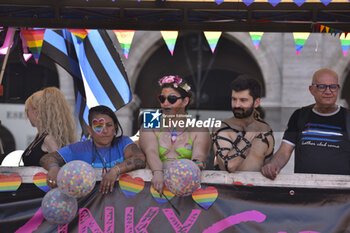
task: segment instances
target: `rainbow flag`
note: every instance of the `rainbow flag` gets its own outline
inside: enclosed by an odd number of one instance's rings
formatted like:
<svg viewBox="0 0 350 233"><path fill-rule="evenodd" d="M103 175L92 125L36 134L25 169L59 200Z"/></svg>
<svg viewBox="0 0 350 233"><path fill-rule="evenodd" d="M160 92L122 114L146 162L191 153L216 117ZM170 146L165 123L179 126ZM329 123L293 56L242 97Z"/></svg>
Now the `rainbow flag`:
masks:
<svg viewBox="0 0 350 233"><path fill-rule="evenodd" d="M135 30L113 30L113 31L117 38L119 42L124 54L126 58L127 59L128 59L128 55L130 50L131 44L134 36Z"/></svg>
<svg viewBox="0 0 350 233"><path fill-rule="evenodd" d="M42 48L44 35L45 33L45 29L31 29L27 30L21 29L21 32L27 43L30 50L33 55L36 62L37 64L39 59L41 50Z"/></svg>
<svg viewBox="0 0 350 233"><path fill-rule="evenodd" d="M123 191L127 198L131 197L142 191L144 187L144 181L143 179L139 177L133 178L129 175L127 174L123 174L119 179L119 184L122 191Z"/></svg>
<svg viewBox="0 0 350 233"><path fill-rule="evenodd" d="M216 188L212 186L210 186L205 189L200 188L192 194L192 197L195 202L205 209L207 209L214 203L218 196L218 192Z"/></svg>
<svg viewBox="0 0 350 233"><path fill-rule="evenodd" d="M343 52L343 54L345 57L349 49L350 43L350 35L347 39L347 33L342 33L340 37L341 45Z"/></svg>
<svg viewBox="0 0 350 233"><path fill-rule="evenodd" d="M296 47L296 54L299 55L299 54L307 40L310 34L311 33L305 32L293 32L293 36L295 41Z"/></svg>
<svg viewBox="0 0 350 233"><path fill-rule="evenodd" d="M214 53L216 47L219 39L220 39L222 32L216 31L204 31L204 34L209 45L211 49L212 53Z"/></svg>
<svg viewBox="0 0 350 233"><path fill-rule="evenodd" d="M90 30L91 29L68 29L72 34L73 32L73 36L74 34L80 42L82 42L88 34Z"/></svg>
<svg viewBox="0 0 350 233"><path fill-rule="evenodd" d="M17 174L12 174L8 176L1 174L0 175L0 192L15 191L18 189L21 184L21 177Z"/></svg>
<svg viewBox="0 0 350 233"><path fill-rule="evenodd" d="M178 35L178 31L161 31L161 34L171 54L172 55L173 55L174 49Z"/></svg>
<svg viewBox="0 0 350 233"><path fill-rule="evenodd" d="M264 33L265 32L249 32L250 35L254 45L256 49L257 50L259 46L259 44L261 40Z"/></svg>

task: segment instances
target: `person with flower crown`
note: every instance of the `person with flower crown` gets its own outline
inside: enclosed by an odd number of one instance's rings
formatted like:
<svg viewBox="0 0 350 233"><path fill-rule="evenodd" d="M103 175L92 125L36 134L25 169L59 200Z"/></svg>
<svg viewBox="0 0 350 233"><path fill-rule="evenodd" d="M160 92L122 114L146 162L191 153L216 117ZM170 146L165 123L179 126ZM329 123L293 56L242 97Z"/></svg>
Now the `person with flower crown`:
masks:
<svg viewBox="0 0 350 233"><path fill-rule="evenodd" d="M147 162L153 173L152 184L153 188L160 193L162 193L164 186L163 170L173 161L179 159L189 159L193 161L198 165L200 169L204 168L206 159L208 155L210 147L210 136L208 128L203 127L199 128L194 125L186 124L188 115L186 113L188 107L191 101L192 95L191 88L188 83L177 75L165 76L158 81L161 88L161 92L158 96L162 112L162 125L160 129L148 129L142 128L140 135L140 147L146 155Z"/></svg>

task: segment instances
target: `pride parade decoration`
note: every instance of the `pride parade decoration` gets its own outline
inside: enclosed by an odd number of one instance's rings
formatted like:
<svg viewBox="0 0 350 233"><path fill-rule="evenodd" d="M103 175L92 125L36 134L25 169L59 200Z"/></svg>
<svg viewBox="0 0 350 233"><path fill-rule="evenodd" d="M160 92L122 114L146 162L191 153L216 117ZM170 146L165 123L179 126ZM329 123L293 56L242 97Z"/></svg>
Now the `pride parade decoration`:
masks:
<svg viewBox="0 0 350 233"><path fill-rule="evenodd" d="M173 57L173 54L176 42L178 35L178 31L161 31L161 34L171 54Z"/></svg>
<svg viewBox="0 0 350 233"><path fill-rule="evenodd" d="M265 32L249 32L250 35L253 42L254 46L256 49L257 50L259 46L261 39L264 33Z"/></svg>
<svg viewBox="0 0 350 233"><path fill-rule="evenodd" d="M135 30L113 30L113 31L116 36L123 51L125 57L128 59L128 57L132 41L134 36Z"/></svg>
<svg viewBox="0 0 350 233"><path fill-rule="evenodd" d="M216 47L219 39L220 39L222 32L218 31L205 31L204 34L209 45L211 49L212 53L214 53Z"/></svg>
<svg viewBox="0 0 350 233"><path fill-rule="evenodd" d="M0 174L0 192L5 192L16 191L19 187L20 186L22 181L21 182L21 177L17 174L12 174L8 176L6 175Z"/></svg>
<svg viewBox="0 0 350 233"><path fill-rule="evenodd" d="M347 38L347 33L343 33L340 37L341 46L342 48L343 54L345 57L349 49L350 43L350 36L348 37Z"/></svg>
<svg viewBox="0 0 350 233"><path fill-rule="evenodd" d="M47 184L47 174L42 172L40 172L36 174L33 177L33 183L40 189L45 192L47 192L51 189L50 188Z"/></svg>
<svg viewBox="0 0 350 233"><path fill-rule="evenodd" d="M307 40L310 34L311 33L297 32L293 32L293 36L295 41L296 47L296 54L299 55L299 54Z"/></svg>
<svg viewBox="0 0 350 233"><path fill-rule="evenodd" d="M187 159L179 159L174 161L165 169L164 176L165 182L164 182L166 186L169 190L171 192L177 196L189 196L200 187L201 174L200 170L196 164L192 161Z"/></svg>
<svg viewBox="0 0 350 233"><path fill-rule="evenodd" d="M74 35L75 35L79 42L82 42L88 34L90 30L88 29L67 29Z"/></svg>
<svg viewBox="0 0 350 233"><path fill-rule="evenodd" d="M195 191L192 195L193 200L199 205L203 208L207 210L210 206L214 203L218 196L218 192L216 188L212 186L210 186L204 189L201 188Z"/></svg>
<svg viewBox="0 0 350 233"><path fill-rule="evenodd" d="M89 194L95 186L96 180L95 172L91 165L83 161L77 160L68 163L63 166L58 173L57 178L57 184L59 189L62 193L72 197L79 198L83 197Z"/></svg>
<svg viewBox="0 0 350 233"><path fill-rule="evenodd" d="M143 190L145 184L143 179L139 177L132 178L131 176L127 174L123 174L119 179L119 184L121 189L128 199L129 198L134 196Z"/></svg>
<svg viewBox="0 0 350 233"><path fill-rule="evenodd" d="M60 192L58 188L55 188L47 193L44 197L41 205L42 209L42 213L45 219L49 222L53 224L65 224L70 222L75 216L77 212L78 206L77 201L74 197L70 197Z"/></svg>
<svg viewBox="0 0 350 233"><path fill-rule="evenodd" d="M42 48L45 31L45 29L27 29L29 30L22 29L21 32L26 41L29 48L37 64L39 59L41 50Z"/></svg>
<svg viewBox="0 0 350 233"><path fill-rule="evenodd" d="M175 195L169 191L170 190L166 187L164 187L163 191L163 195L161 195L154 189L152 185L151 184L150 190L151 194L156 201L161 206L171 200Z"/></svg>
<svg viewBox="0 0 350 233"><path fill-rule="evenodd" d="M101 119L93 119L92 123L92 127L95 132L99 134L101 134L103 129L105 126L105 119L103 118L99 118Z"/></svg>

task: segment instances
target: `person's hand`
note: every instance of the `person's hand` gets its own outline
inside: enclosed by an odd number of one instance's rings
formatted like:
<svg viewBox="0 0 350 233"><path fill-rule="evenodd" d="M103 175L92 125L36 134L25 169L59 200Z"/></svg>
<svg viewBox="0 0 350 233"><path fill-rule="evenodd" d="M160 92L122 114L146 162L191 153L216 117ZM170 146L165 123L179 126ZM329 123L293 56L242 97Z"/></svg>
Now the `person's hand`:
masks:
<svg viewBox="0 0 350 233"><path fill-rule="evenodd" d="M118 172L113 168L111 168L103 177L101 182L99 192L101 192L103 194L108 194L109 192L113 192L115 182L116 182L118 176Z"/></svg>
<svg viewBox="0 0 350 233"><path fill-rule="evenodd" d="M281 168L276 163L272 162L268 163L261 168L261 171L262 175L272 180L274 180L277 176L279 173Z"/></svg>
<svg viewBox="0 0 350 233"><path fill-rule="evenodd" d="M155 170L153 176L152 181L152 185L155 190L160 194L162 194L163 193L164 183L163 171L161 170L157 170L156 172Z"/></svg>
<svg viewBox="0 0 350 233"><path fill-rule="evenodd" d="M51 190L52 189L57 187L57 175L60 169L60 167L56 166L52 166L54 167L49 168L47 175L47 183Z"/></svg>

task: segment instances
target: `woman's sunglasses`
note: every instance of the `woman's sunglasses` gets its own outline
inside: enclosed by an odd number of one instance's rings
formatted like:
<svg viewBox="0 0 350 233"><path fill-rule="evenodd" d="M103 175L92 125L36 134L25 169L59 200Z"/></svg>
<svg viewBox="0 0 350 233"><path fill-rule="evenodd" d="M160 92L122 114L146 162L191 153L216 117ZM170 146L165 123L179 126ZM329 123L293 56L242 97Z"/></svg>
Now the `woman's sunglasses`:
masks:
<svg viewBox="0 0 350 233"><path fill-rule="evenodd" d="M161 101L159 102L163 104L165 101L166 100L168 100L169 103L172 104L176 103L178 99L182 99L182 97L178 97L174 95L165 96L163 95L158 95L158 100Z"/></svg>

